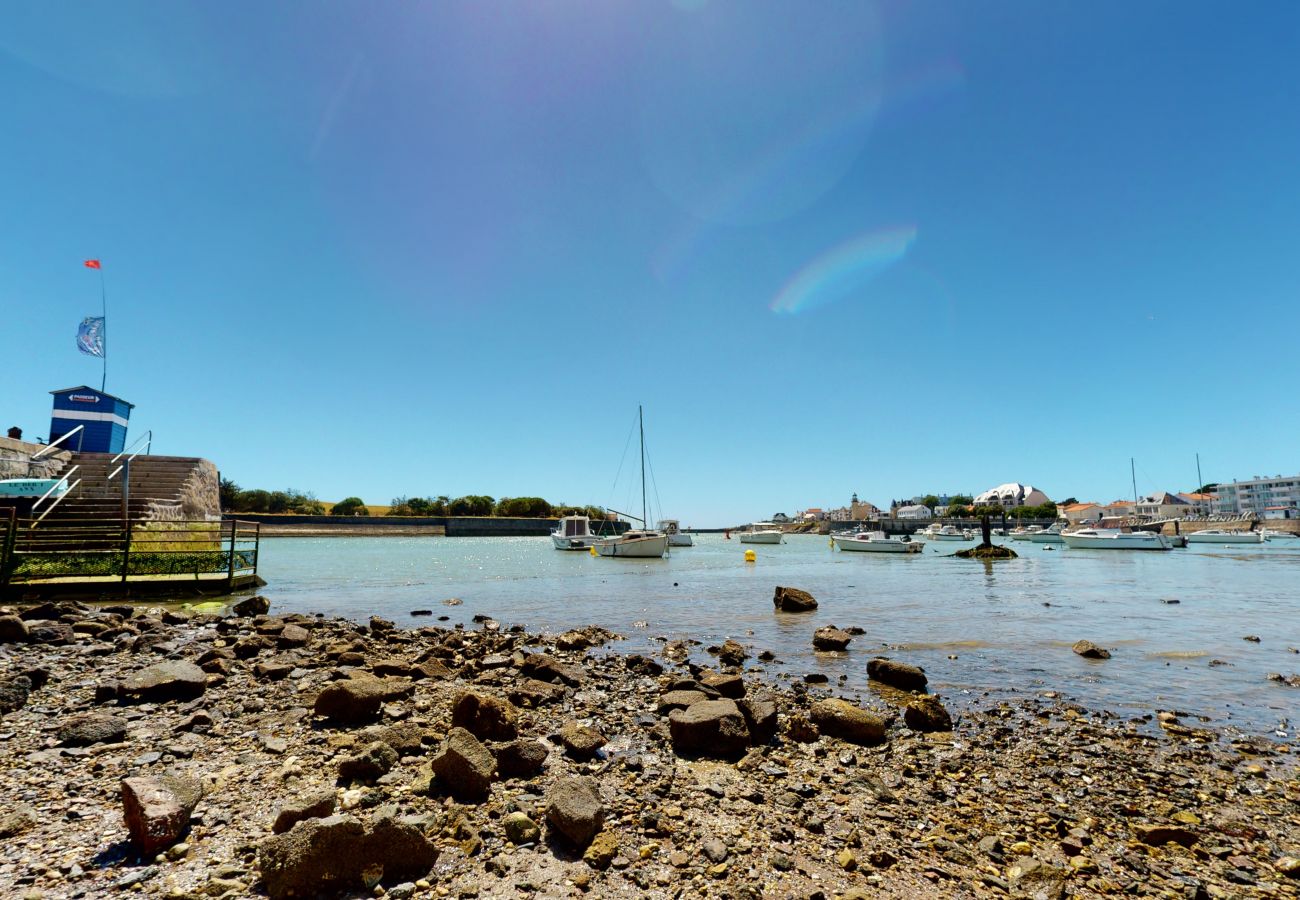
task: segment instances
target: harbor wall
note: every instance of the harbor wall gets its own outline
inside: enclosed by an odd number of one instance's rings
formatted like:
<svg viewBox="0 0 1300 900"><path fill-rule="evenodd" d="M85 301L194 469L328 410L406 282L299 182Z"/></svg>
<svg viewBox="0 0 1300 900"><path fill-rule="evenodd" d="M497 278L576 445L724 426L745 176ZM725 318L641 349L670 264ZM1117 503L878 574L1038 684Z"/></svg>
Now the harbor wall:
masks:
<svg viewBox="0 0 1300 900"><path fill-rule="evenodd" d="M444 535L450 537L493 537L548 536L558 523L557 518L442 517L343 516L247 513L226 513L223 518L257 523L263 526L265 536L314 535L360 536L369 535ZM617 522L614 531L623 532L629 527L626 522Z"/></svg>

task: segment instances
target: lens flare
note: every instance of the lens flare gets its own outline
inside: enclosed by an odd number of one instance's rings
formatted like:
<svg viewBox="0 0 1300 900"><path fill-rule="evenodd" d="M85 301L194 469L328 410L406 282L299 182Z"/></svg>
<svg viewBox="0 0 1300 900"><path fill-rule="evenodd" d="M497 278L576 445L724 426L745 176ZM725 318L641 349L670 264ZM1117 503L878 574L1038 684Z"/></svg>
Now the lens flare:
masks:
<svg viewBox="0 0 1300 900"><path fill-rule="evenodd" d="M772 300L769 307L775 313L795 314L840 300L866 285L905 256L918 234L917 226L908 224L878 229L856 236L824 252L795 273Z"/></svg>

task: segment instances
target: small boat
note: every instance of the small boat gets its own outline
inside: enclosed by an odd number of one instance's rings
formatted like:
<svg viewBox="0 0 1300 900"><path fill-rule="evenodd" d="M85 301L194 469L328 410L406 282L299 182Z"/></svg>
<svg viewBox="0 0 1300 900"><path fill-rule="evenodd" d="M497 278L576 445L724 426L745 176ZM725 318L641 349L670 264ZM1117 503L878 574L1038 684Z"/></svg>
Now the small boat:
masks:
<svg viewBox="0 0 1300 900"><path fill-rule="evenodd" d="M1266 529L1261 532L1267 541L1295 539L1300 538L1300 535L1288 532L1270 529Z"/></svg>
<svg viewBox="0 0 1300 900"><path fill-rule="evenodd" d="M1034 543L1061 543L1063 539L1062 536L1063 528L1059 522L1046 529L1040 529L1032 533L1028 536L1028 540Z"/></svg>
<svg viewBox="0 0 1300 900"><path fill-rule="evenodd" d="M765 544L782 544L783 532L776 524L769 522L751 523L747 531L740 532L739 539L742 543Z"/></svg>
<svg viewBox="0 0 1300 900"><path fill-rule="evenodd" d="M1027 541L1031 539L1033 535L1044 531L1040 526L1034 525L1026 527L1017 527L1010 532L1009 536L1012 540L1021 541Z"/></svg>
<svg viewBox="0 0 1300 900"><path fill-rule="evenodd" d="M1168 538L1156 532L1138 531L1127 531L1111 528L1087 528L1059 535L1067 547L1074 549L1147 550L1170 550L1172 546Z"/></svg>
<svg viewBox="0 0 1300 900"><path fill-rule="evenodd" d="M599 537L590 531L590 519L584 515L570 515L560 519L555 530L551 532L552 541L556 549L561 550L579 551L589 549Z"/></svg>
<svg viewBox="0 0 1300 900"><path fill-rule="evenodd" d="M897 537L889 537L882 531L871 531L845 535L836 535L832 539L836 547L843 551L902 553L922 553L925 542L911 540L909 536Z"/></svg>
<svg viewBox="0 0 1300 900"><path fill-rule="evenodd" d="M1188 543L1252 544L1258 544L1265 542L1265 535L1261 532L1239 530L1209 529L1187 534Z"/></svg>
<svg viewBox="0 0 1300 900"><path fill-rule="evenodd" d="M971 531L959 529L952 525L939 525L935 523L922 531L932 540L953 541L967 541L973 538Z"/></svg>
<svg viewBox="0 0 1300 900"><path fill-rule="evenodd" d="M669 544L669 536L658 531L638 530L630 530L616 537L597 539L593 545L600 556L607 557L638 558L661 558L666 554Z"/></svg>
<svg viewBox="0 0 1300 900"><path fill-rule="evenodd" d="M665 519L657 522L657 530L667 535L668 539L668 545L672 547L693 547L693 539L691 535L681 531L679 521L674 519Z"/></svg>

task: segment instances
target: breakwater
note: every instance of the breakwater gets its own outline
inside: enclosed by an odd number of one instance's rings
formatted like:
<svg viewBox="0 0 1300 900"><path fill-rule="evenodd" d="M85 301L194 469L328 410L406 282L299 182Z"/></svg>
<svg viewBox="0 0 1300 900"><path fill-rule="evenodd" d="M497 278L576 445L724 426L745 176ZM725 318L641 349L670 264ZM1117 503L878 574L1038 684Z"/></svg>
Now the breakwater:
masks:
<svg viewBox="0 0 1300 900"><path fill-rule="evenodd" d="M259 523L263 526L262 535L267 536L348 536L437 535L451 537L511 537L548 536L558 523L558 519L548 518L462 517L324 516L285 514L227 513L222 518ZM626 522L607 523L607 529L620 533L630 528Z"/></svg>

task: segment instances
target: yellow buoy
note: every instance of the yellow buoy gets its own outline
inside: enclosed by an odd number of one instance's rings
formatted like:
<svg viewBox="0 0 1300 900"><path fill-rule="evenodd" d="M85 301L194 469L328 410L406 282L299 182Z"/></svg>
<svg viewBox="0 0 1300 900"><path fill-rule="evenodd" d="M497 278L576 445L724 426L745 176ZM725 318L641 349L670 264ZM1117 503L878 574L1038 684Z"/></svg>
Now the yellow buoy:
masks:
<svg viewBox="0 0 1300 900"><path fill-rule="evenodd" d="M594 546L589 546L589 552L592 557L598 556L598 551Z"/></svg>
<svg viewBox="0 0 1300 900"><path fill-rule="evenodd" d="M744 554L744 558L746 562L751 562L751 563L756 561L756 552L751 549L747 549Z"/></svg>

